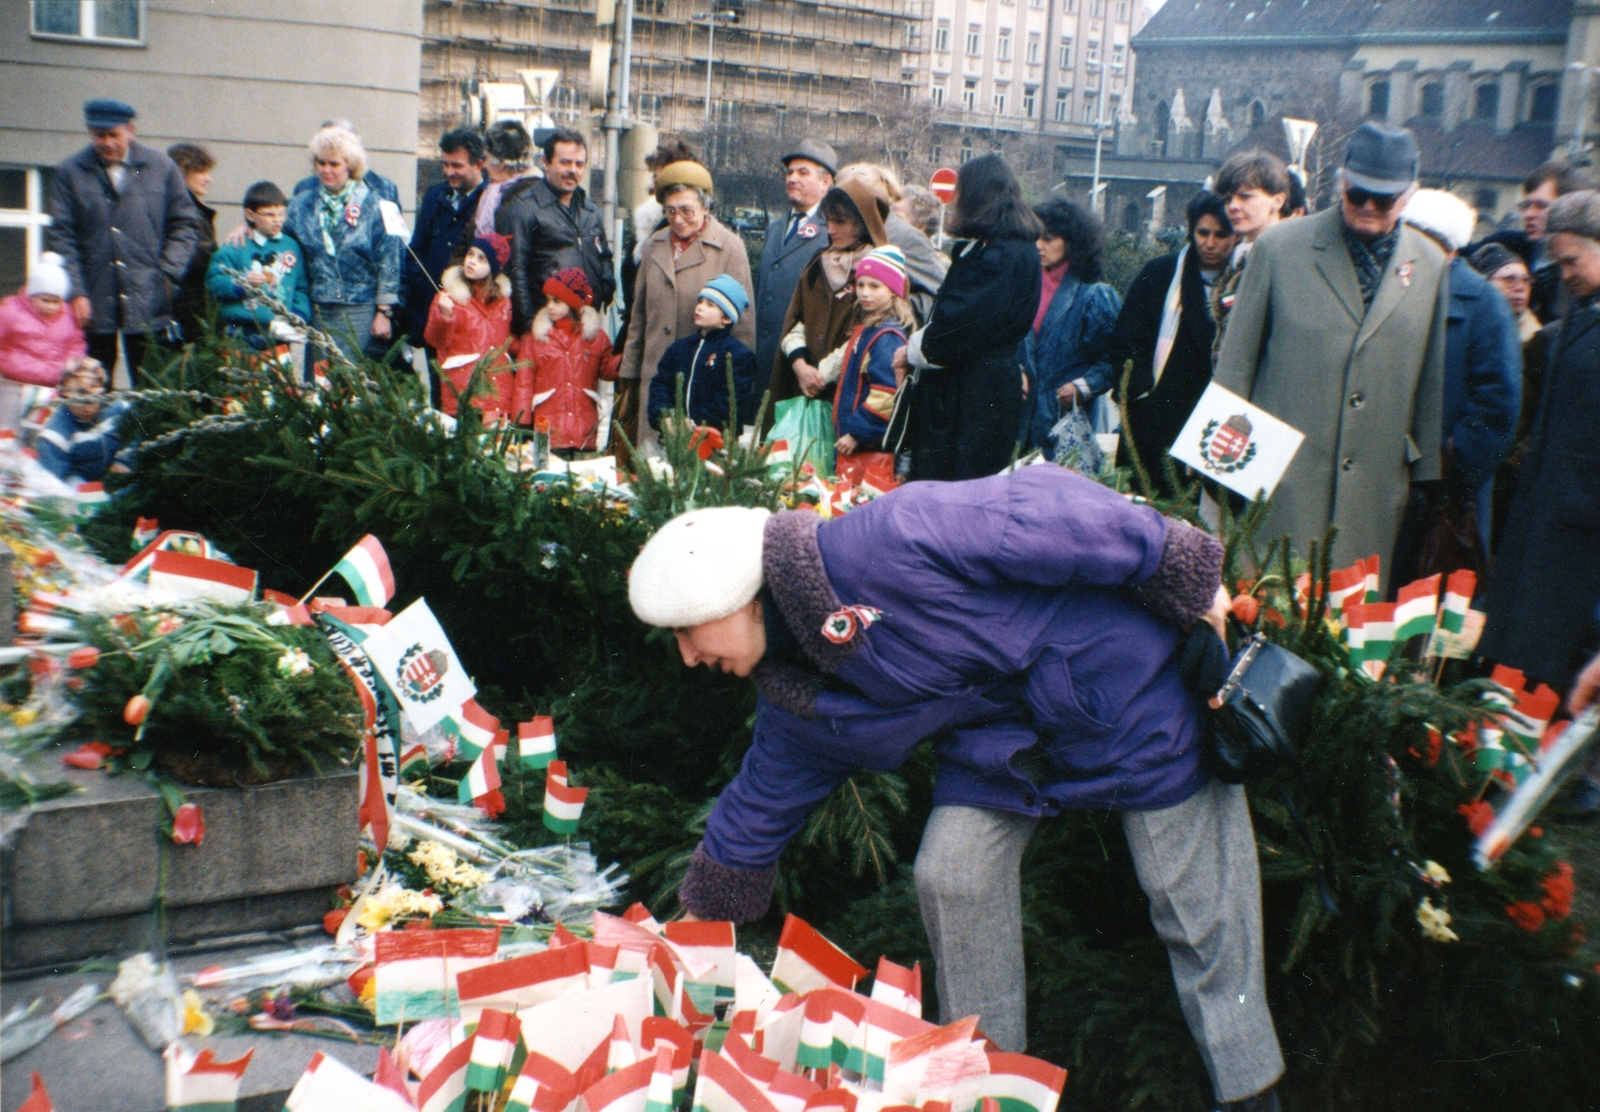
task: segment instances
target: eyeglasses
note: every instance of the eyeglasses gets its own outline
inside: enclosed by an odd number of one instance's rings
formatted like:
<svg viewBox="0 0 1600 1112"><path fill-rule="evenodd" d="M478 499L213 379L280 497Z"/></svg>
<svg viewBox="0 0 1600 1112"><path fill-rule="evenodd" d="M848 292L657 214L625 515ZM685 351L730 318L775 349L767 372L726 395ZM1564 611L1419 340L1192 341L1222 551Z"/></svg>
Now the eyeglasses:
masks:
<svg viewBox="0 0 1600 1112"><path fill-rule="evenodd" d="M1540 211L1546 211L1552 206L1552 202L1541 198L1528 198L1519 202L1516 207L1519 212Z"/></svg>
<svg viewBox="0 0 1600 1112"><path fill-rule="evenodd" d="M679 206L667 206L663 208L663 215L669 220L680 218L690 219L696 216L703 210L697 205Z"/></svg>
<svg viewBox="0 0 1600 1112"><path fill-rule="evenodd" d="M1388 194L1371 192L1354 186L1347 186L1344 193L1345 200L1354 208L1359 209L1365 206L1370 202L1378 212L1387 213L1393 208L1400 198L1400 194Z"/></svg>

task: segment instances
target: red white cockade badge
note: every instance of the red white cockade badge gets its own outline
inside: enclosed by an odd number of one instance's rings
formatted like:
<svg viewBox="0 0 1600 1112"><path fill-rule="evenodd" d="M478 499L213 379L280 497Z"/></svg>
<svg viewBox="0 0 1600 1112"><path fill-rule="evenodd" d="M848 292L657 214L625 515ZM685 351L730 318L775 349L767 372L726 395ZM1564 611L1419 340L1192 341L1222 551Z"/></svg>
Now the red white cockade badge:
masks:
<svg viewBox="0 0 1600 1112"><path fill-rule="evenodd" d="M822 633L831 643L844 644L853 638L858 628L864 630L882 618L882 611L872 607L855 605L844 607L825 618L822 628Z"/></svg>
<svg viewBox="0 0 1600 1112"><path fill-rule="evenodd" d="M1396 274L1402 288L1408 288L1414 271L1414 267L1412 262L1408 261L1397 267Z"/></svg>

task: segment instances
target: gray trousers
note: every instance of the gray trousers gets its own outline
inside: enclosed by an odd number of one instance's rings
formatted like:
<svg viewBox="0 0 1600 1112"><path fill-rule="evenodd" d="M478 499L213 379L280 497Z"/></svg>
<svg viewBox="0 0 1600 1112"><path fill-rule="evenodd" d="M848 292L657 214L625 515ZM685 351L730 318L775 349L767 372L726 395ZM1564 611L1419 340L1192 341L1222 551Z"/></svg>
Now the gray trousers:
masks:
<svg viewBox="0 0 1600 1112"><path fill-rule="evenodd" d="M1182 1010L1221 1102L1240 1100L1268 1088L1283 1074L1284 1064L1265 996L1259 873L1256 846L1243 787L1212 781L1185 802L1163 810L1122 812L1123 828L1157 933L1166 946ZM1020 862L1037 819L978 807L940 806L930 815L914 867L922 914L936 962L942 1023L977 1014L981 1029L1005 1051L1021 1051L1026 1045L1025 975L1021 921Z"/></svg>

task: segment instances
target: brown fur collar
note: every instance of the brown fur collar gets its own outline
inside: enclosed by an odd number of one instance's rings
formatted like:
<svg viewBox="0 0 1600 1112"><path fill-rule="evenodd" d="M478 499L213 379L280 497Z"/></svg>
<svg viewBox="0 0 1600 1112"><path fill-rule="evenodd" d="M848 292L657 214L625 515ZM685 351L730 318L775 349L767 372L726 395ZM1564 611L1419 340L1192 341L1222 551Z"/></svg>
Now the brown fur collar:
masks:
<svg viewBox="0 0 1600 1112"><path fill-rule="evenodd" d="M441 289L460 305L472 298L471 285L466 279L460 266L453 266L446 270L441 279ZM492 287L493 296L485 300L491 302L499 298L508 298L511 294L511 284L508 276L503 273L495 277Z"/></svg>
<svg viewBox="0 0 1600 1112"><path fill-rule="evenodd" d="M600 319L598 312L592 306L584 306L579 315L582 337L585 343L590 342L599 331ZM555 323L549 318L547 307L541 307L536 314L532 326L532 334L535 342L543 342L548 336Z"/></svg>

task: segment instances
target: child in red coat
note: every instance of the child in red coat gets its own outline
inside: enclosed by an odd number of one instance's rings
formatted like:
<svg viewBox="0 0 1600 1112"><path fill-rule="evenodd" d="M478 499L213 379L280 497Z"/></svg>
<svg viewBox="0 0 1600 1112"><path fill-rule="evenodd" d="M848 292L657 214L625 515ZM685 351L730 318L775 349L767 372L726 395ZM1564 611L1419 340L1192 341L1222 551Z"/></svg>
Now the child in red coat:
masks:
<svg viewBox="0 0 1600 1112"><path fill-rule="evenodd" d="M590 285L581 269L566 267L546 280L542 289L547 298L546 306L539 310L519 352L515 407L522 424L548 423L551 450L590 451L596 449L599 395L596 390L599 380L615 381L620 360L602 329Z"/></svg>
<svg viewBox="0 0 1600 1112"><path fill-rule="evenodd" d="M474 372L483 357L507 345L510 336L511 306L509 279L499 271L509 257L509 242L502 236L474 238L460 265L446 269L441 280L442 288L432 303L424 332L425 343L434 348L442 375L441 408L446 415L455 416ZM509 351L503 351L487 371L487 388L472 399L486 422L504 422L513 416L514 373Z"/></svg>

